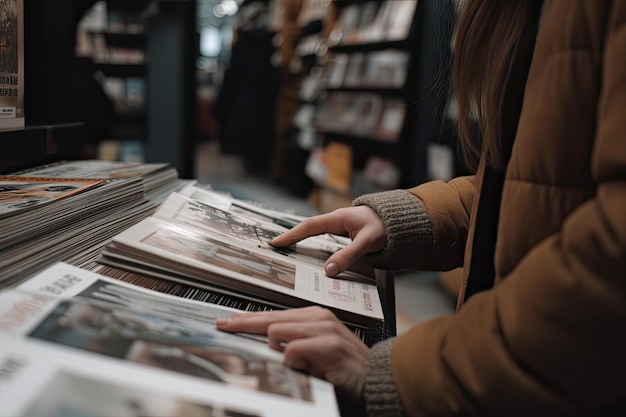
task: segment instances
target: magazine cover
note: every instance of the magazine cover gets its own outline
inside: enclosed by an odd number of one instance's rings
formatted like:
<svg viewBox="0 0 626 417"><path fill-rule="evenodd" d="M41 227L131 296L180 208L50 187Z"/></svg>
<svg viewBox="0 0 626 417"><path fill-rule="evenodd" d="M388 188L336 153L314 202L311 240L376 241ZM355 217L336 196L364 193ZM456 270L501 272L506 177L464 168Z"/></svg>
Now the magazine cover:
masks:
<svg viewBox="0 0 626 417"><path fill-rule="evenodd" d="M264 341L257 338L221 332L215 329L214 319L231 315L236 310L159 293L118 281L59 262L13 290L0 293L0 415L23 416L115 415L142 416L270 416L338 416L333 386L328 383L308 376L284 366L281 353L270 349Z"/></svg>
<svg viewBox="0 0 626 417"><path fill-rule="evenodd" d="M0 0L0 130L21 128L25 127L24 100L24 43L23 0Z"/></svg>
<svg viewBox="0 0 626 417"><path fill-rule="evenodd" d="M0 219L10 215L14 215L28 210L33 207L51 203L55 201L78 193L85 190L105 183L105 180L89 179L47 178L10 176L0 176Z"/></svg>

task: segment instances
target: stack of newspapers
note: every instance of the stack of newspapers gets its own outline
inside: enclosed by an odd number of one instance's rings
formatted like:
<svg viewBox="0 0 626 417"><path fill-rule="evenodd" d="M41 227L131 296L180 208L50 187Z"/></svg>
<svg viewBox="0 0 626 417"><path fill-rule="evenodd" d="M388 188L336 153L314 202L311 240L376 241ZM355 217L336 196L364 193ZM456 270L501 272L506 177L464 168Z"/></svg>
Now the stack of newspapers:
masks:
<svg viewBox="0 0 626 417"><path fill-rule="evenodd" d="M58 260L68 260L75 256L97 256L97 250L107 239L149 215L167 195L183 186L178 179L176 170L165 164L145 164L103 161L68 161L35 168L0 177L0 228L3 232L0 236L0 286L6 286L24 279L46 266Z"/></svg>

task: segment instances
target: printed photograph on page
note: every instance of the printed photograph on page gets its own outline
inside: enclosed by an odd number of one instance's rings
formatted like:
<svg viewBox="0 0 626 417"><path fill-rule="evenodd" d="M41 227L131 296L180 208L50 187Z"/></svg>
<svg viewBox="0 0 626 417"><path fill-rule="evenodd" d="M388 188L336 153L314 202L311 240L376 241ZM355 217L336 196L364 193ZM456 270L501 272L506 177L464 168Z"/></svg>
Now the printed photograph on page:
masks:
<svg viewBox="0 0 626 417"><path fill-rule="evenodd" d="M258 343L232 335L219 332L209 325L202 328L196 324L170 317L155 315L145 310L122 307L113 303L97 302L82 297L60 301L29 333L29 337L105 356L217 382L247 390L253 390L311 402L311 388L307 377L285 366L281 361L267 358L255 352L254 347L246 348L246 344Z"/></svg>

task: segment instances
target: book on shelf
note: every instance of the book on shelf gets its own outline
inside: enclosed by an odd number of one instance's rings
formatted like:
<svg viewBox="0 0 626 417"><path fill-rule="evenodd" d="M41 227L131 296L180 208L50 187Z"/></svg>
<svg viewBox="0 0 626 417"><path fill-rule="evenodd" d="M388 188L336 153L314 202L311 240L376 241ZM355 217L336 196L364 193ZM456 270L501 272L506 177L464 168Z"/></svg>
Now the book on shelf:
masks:
<svg viewBox="0 0 626 417"><path fill-rule="evenodd" d="M401 98L393 97L383 97L375 93L359 92L334 92L326 94L326 99L319 105L313 119L315 126L324 131L388 142L398 141L404 122L407 106Z"/></svg>
<svg viewBox="0 0 626 417"><path fill-rule="evenodd" d="M25 128L24 98L25 81L24 52L24 11L23 0L4 0L0 9L0 40L1 44L0 59L0 130L9 130Z"/></svg>
<svg viewBox="0 0 626 417"><path fill-rule="evenodd" d="M365 69L361 85L366 86L382 88L400 88L404 85L409 62L409 56L408 52L399 50L383 50L374 52L367 53L365 60Z"/></svg>
<svg viewBox="0 0 626 417"><path fill-rule="evenodd" d="M376 94L372 93L362 93L357 96L358 104L358 118L359 122L352 125L353 127L352 132L358 135L368 136L372 136L379 122L383 105L383 98Z"/></svg>
<svg viewBox="0 0 626 417"><path fill-rule="evenodd" d="M384 101L382 110L381 111L380 119L375 132L374 135L381 140L393 142L398 141L404 122L407 105L402 99L389 98Z"/></svg>
<svg viewBox="0 0 626 417"><path fill-rule="evenodd" d="M331 46L344 44L346 45L372 43L390 41L398 41L405 40L409 35L418 0L373 1L372 0L352 3L341 8L338 18L334 25L334 29L330 37Z"/></svg>
<svg viewBox="0 0 626 417"><path fill-rule="evenodd" d="M360 4L361 10L360 17L357 29L356 41L359 43L365 43L378 41L383 37L384 23L380 16L379 10L381 7L379 2L369 1L371 2L364 2L361 6Z"/></svg>
<svg viewBox="0 0 626 417"><path fill-rule="evenodd" d="M161 293L126 283L64 263L56 263L14 289L0 293L0 366L1 383L0 408L2 415L31 417L35 416L104 415L178 416L312 416L340 416L333 386L327 382L305 375L284 365L282 353L270 349L263 337L224 333L215 329L215 319L232 315L236 310Z"/></svg>
<svg viewBox="0 0 626 417"><path fill-rule="evenodd" d="M145 78L139 77L129 77L125 78L117 77L105 77L102 83L105 92L113 102L115 110L119 113L125 113L132 114L133 112L140 113L140 111L145 110L146 100L146 82Z"/></svg>
<svg viewBox="0 0 626 417"><path fill-rule="evenodd" d="M108 22L108 31L115 33L125 33L140 34L145 32L145 25L141 14L137 13L119 10L114 10L109 8L107 16Z"/></svg>
<svg viewBox="0 0 626 417"><path fill-rule="evenodd" d="M206 189L190 183L179 193L172 193L153 215L113 237L103 250L98 263L140 274L206 288L229 295L241 296L270 303L277 308L299 307L316 304L329 308L346 323L367 328L379 326L384 320L381 303L372 269L361 267L345 272L333 279L325 275L323 265L329 255L348 244L345 238L328 234L311 237L287 248L273 248L268 242L284 232L298 220L291 217L284 217L275 212L241 202L227 202L227 207Z"/></svg>
<svg viewBox="0 0 626 417"><path fill-rule="evenodd" d="M126 80L125 90L126 108L132 111L144 110L146 103L146 95L147 91L145 78L139 77L128 77Z"/></svg>
<svg viewBox="0 0 626 417"><path fill-rule="evenodd" d="M326 181L326 185L332 189L348 194L350 193L352 182L353 152L352 148L346 144L338 142L331 142L326 145L325 150L324 158L327 168L328 175Z"/></svg>
<svg viewBox="0 0 626 417"><path fill-rule="evenodd" d="M356 43L358 35L357 31L359 23L361 8L358 4L349 4L341 9L338 18L334 24L334 27L330 35L330 41L331 45Z"/></svg>
<svg viewBox="0 0 626 417"><path fill-rule="evenodd" d="M312 22L317 21L323 21L326 17L328 12L329 6L331 2L326 0L303 0L301 8L296 21L299 27L305 27Z"/></svg>
<svg viewBox="0 0 626 417"><path fill-rule="evenodd" d="M362 82L364 74L365 68L365 54L360 52L356 52L349 55L348 62L344 79L344 85L348 87L354 87L359 86Z"/></svg>
<svg viewBox="0 0 626 417"><path fill-rule="evenodd" d="M373 155L368 158L362 173L363 179L369 183L380 188L376 191L390 190L399 187L400 177L400 172L397 166L390 161L379 156Z"/></svg>
<svg viewBox="0 0 626 417"><path fill-rule="evenodd" d="M105 0L95 2L95 3L84 13L79 22L78 29L87 32L94 32L101 33L106 31L108 27L107 5Z"/></svg>
<svg viewBox="0 0 626 417"><path fill-rule="evenodd" d="M384 11L386 19L385 39L390 41L407 39L409 35L417 6L417 0L397 0L389 2L383 2L384 6L387 10Z"/></svg>
<svg viewBox="0 0 626 417"><path fill-rule="evenodd" d="M105 92L112 101L116 112L124 112L127 108L127 102L126 83L124 79L120 77L105 77L102 83L103 88Z"/></svg>
<svg viewBox="0 0 626 417"><path fill-rule="evenodd" d="M139 49L119 47L112 47L108 46L108 60L104 61L104 63L117 64L122 65L126 64L133 65L141 65L146 63L146 55L145 51Z"/></svg>
<svg viewBox="0 0 626 417"><path fill-rule="evenodd" d="M323 74L324 70L323 67L318 65L319 66L314 66L302 80L302 83L298 95L300 100L307 103L312 103L316 100L319 95L322 88L323 82Z"/></svg>
<svg viewBox="0 0 626 417"><path fill-rule="evenodd" d="M349 62L350 55L345 53L337 53L331 55L328 62L326 69L325 76L325 87L330 88L338 88L343 86L345 77Z"/></svg>

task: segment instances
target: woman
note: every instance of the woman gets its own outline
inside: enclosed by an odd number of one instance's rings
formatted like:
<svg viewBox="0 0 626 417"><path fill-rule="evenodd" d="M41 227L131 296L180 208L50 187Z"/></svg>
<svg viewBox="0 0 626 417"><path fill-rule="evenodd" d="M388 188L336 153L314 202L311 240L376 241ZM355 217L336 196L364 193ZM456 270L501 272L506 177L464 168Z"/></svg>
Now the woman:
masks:
<svg viewBox="0 0 626 417"><path fill-rule="evenodd" d="M456 315L440 317L421 323L395 339L384 341L367 351L328 313L320 309L242 315L217 325L227 331L269 332L271 346L285 350L287 364L325 378L364 403L368 416L396 415L427 416L472 415L516 416L539 415L626 415L626 209L626 0L571 0L533 1L467 0L459 25L455 43L454 84L459 106L459 132L467 161L477 163L474 176L359 197L353 207L312 218L272 241L278 247L324 231L349 234L354 243L329 258L325 270L332 276L366 254L377 267L443 269L464 266L464 280ZM480 140L472 132L477 121Z"/></svg>

